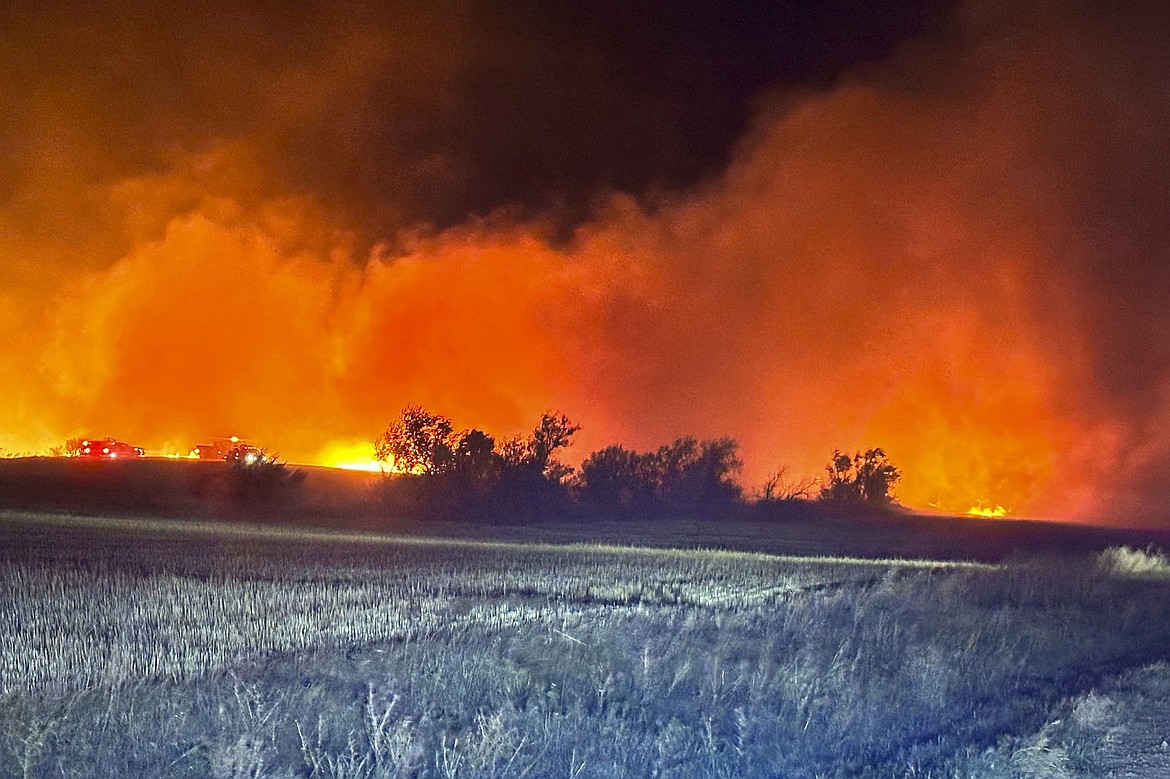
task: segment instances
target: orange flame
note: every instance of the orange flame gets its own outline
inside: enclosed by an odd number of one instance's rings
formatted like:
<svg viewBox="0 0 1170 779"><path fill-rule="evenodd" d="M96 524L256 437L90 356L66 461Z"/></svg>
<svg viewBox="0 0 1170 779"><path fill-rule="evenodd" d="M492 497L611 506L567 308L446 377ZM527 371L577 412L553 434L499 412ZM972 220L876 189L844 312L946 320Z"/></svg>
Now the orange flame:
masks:
<svg viewBox="0 0 1170 779"><path fill-rule="evenodd" d="M374 453L373 446L367 442L333 442L327 446L314 458L313 463L340 469L373 472L394 472L393 463L380 463L374 459Z"/></svg>

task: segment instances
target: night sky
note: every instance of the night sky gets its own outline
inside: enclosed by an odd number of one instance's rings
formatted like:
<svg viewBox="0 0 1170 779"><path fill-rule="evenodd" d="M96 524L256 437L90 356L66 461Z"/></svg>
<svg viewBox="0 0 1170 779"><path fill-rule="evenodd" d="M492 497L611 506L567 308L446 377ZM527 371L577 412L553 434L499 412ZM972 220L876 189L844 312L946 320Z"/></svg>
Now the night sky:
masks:
<svg viewBox="0 0 1170 779"><path fill-rule="evenodd" d="M980 503L1023 514L1119 521L1160 519L1170 496L1170 258L1170 25L1161 2L960 3L303 3L193 4L4 2L0 13L0 394L0 448L38 451L74 435L116 435L158 452L183 452L197 441L238 431L299 461L328 462L357 451L409 401L498 434L520 433L545 409L558 408L583 424L577 457L612 442L648 449L681 434L736 436L743 446L748 486L779 466L814 474L832 449L883 445L907 474L898 495L909 505L959 511Z"/></svg>

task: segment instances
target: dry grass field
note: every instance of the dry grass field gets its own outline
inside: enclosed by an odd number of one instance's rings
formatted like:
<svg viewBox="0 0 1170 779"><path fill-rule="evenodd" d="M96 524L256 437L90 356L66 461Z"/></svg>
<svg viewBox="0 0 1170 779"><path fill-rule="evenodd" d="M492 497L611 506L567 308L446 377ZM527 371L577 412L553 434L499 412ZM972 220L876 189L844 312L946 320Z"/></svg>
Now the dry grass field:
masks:
<svg viewBox="0 0 1170 779"><path fill-rule="evenodd" d="M188 521L95 518L11 512L0 515L5 542L0 560L0 776L309 777L915 776L966 777L1163 776L1170 763L1163 730L1170 708L1170 565L1156 552L1122 549L986 563L777 555L755 552L378 535Z"/></svg>

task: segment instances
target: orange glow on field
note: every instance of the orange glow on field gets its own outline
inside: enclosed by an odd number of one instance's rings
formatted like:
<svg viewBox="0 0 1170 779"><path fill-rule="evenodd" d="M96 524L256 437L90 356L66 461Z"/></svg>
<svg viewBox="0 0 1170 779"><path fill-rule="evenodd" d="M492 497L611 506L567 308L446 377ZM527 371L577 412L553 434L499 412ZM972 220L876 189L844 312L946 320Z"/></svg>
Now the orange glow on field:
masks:
<svg viewBox="0 0 1170 779"><path fill-rule="evenodd" d="M331 464L329 467L345 470L349 470L371 472L383 472L393 470L388 468L384 469L377 463L372 461L368 462L362 461L349 461L347 462L339 462Z"/></svg>

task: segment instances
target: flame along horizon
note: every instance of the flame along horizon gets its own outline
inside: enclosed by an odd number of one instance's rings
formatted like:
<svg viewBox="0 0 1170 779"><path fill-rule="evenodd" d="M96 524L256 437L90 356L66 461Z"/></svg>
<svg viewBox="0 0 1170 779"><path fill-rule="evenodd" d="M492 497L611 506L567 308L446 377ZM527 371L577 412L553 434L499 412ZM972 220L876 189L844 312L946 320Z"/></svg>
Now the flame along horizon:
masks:
<svg viewBox="0 0 1170 779"><path fill-rule="evenodd" d="M321 452L318 459L314 464L337 469L379 473L394 472L393 462L379 463L376 459L373 445L368 442L334 442Z"/></svg>

